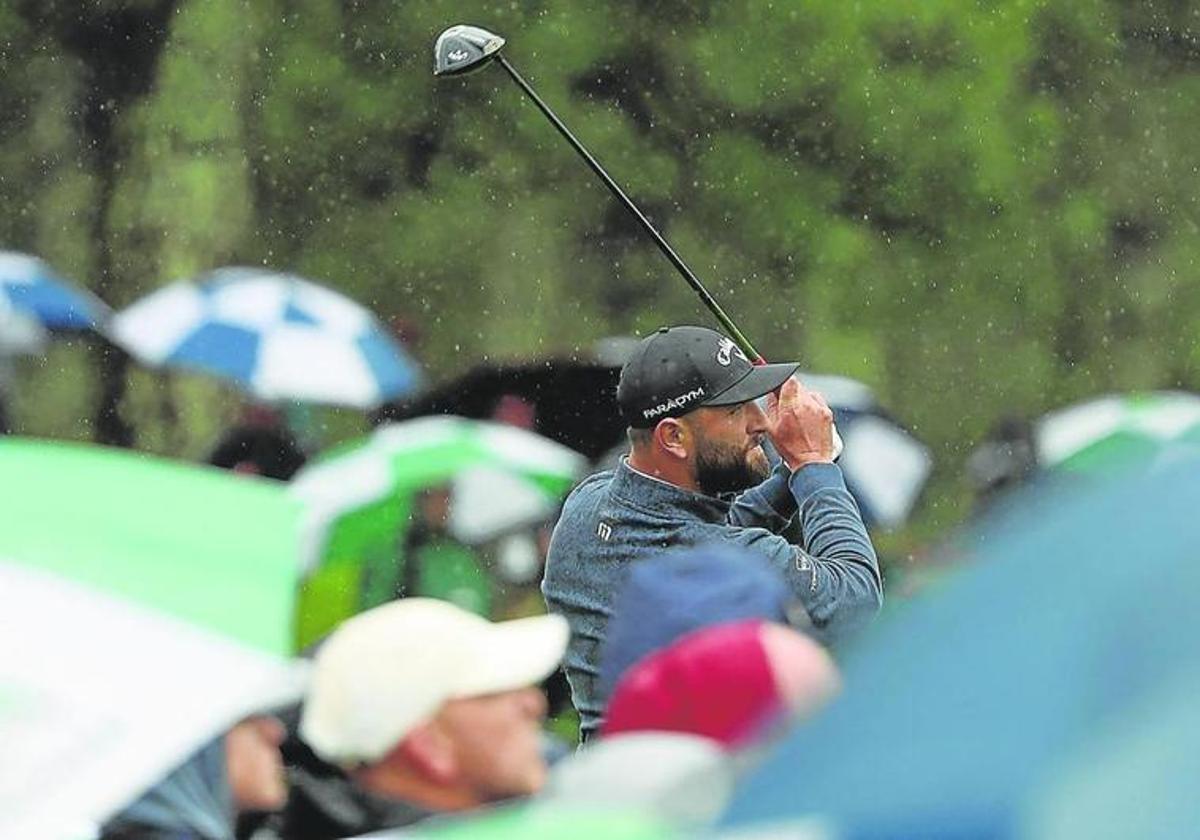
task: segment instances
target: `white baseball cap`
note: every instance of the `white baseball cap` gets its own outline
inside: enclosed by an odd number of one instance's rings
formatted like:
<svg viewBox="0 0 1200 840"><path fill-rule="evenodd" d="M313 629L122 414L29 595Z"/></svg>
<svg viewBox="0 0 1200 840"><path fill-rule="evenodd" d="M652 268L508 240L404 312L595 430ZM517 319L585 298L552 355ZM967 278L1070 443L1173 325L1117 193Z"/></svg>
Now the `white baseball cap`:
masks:
<svg viewBox="0 0 1200 840"><path fill-rule="evenodd" d="M560 615L545 615L497 623L487 621L448 602L426 598L407 598L385 604L347 620L326 640L316 657L300 723L300 735L322 759L336 764L374 763L395 747L413 728L434 716L446 701L523 688L540 682L556 669L568 644L568 625Z"/></svg>

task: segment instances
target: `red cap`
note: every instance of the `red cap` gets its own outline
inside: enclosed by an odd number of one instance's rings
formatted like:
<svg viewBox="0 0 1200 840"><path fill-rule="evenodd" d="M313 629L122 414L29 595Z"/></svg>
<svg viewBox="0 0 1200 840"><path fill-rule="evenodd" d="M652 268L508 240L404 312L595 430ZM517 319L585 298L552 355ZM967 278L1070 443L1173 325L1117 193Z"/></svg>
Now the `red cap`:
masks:
<svg viewBox="0 0 1200 840"><path fill-rule="evenodd" d="M672 645L646 657L628 671L617 684L606 712L602 735L646 730L684 732L710 737L728 748L737 748L754 739L786 712L787 703L780 693L764 646L761 619L714 625L683 637Z"/></svg>

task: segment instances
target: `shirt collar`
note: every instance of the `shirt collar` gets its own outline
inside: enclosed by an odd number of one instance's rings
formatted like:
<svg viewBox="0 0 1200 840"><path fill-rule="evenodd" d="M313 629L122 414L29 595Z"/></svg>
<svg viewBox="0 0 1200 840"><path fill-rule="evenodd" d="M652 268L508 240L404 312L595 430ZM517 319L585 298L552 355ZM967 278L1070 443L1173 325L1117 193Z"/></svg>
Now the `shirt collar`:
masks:
<svg viewBox="0 0 1200 840"><path fill-rule="evenodd" d="M713 522L723 522L728 514L729 502L685 489L640 471L629 465L626 457L622 457L616 468L610 488L612 494L634 505L662 512L674 511Z"/></svg>

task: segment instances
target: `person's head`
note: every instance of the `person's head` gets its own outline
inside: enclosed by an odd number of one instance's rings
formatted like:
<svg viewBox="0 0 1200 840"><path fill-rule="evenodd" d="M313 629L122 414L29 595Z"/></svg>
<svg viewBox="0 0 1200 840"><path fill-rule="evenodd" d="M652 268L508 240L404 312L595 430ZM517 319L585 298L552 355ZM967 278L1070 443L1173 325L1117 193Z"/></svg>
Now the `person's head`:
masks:
<svg viewBox="0 0 1200 840"><path fill-rule="evenodd" d="M287 793L281 745L285 734L283 724L270 714L254 714L235 724L223 734L211 740L111 818L102 829L102 836L117 838L166 837L234 837L237 819L247 813L279 810L286 804Z"/></svg>
<svg viewBox="0 0 1200 840"><path fill-rule="evenodd" d="M769 466L761 445L767 431L766 416L754 401L781 386L797 369L797 364L753 365L733 341L714 331L693 325L662 328L641 341L622 369L617 391L618 404L629 429L634 464L665 479L711 495L739 490L767 478Z"/></svg>
<svg viewBox="0 0 1200 840"><path fill-rule="evenodd" d="M967 473L975 495L977 507L984 510L1011 490L1027 482L1037 470L1038 464L1034 427L1028 420L1015 416L1003 417L994 424L985 440L968 456Z"/></svg>
<svg viewBox="0 0 1200 840"><path fill-rule="evenodd" d="M283 724L275 716L257 715L242 720L230 729L225 737L226 768L233 801L238 811L271 811L283 807L287 798L287 786L280 747L286 734Z"/></svg>
<svg viewBox="0 0 1200 840"><path fill-rule="evenodd" d="M790 623L805 629L810 625L809 615L791 593L781 574L759 555L728 545L713 544L666 552L630 569L614 602L601 653L599 680L600 696L608 696L621 676L637 661L687 635L710 625L750 619Z"/></svg>
<svg viewBox="0 0 1200 840"><path fill-rule="evenodd" d="M453 493L452 486L447 484L433 486L420 491L417 495L417 506L421 521L429 530L440 533L448 529L451 515Z"/></svg>
<svg viewBox="0 0 1200 840"><path fill-rule="evenodd" d="M536 792L545 781L546 767L540 749L540 725L546 710L545 699L535 686L556 668L567 646L567 624L560 616L542 616L494 624L446 602L412 597L384 605L352 618L336 630L318 652L301 720L300 735L321 759L344 767L359 784L376 794L407 800L434 810L456 810Z"/></svg>
<svg viewBox="0 0 1200 840"><path fill-rule="evenodd" d="M210 454L208 460L211 465L245 475L253 475L284 481L290 480L306 462L306 456L292 434L284 427L248 425L233 428L226 432Z"/></svg>
<svg viewBox="0 0 1200 840"><path fill-rule="evenodd" d="M708 626L637 662L620 680L606 709L602 733L605 737L624 732L645 731L687 732L712 738L728 748L738 749L754 742L785 716L794 719L812 715L834 696L840 687L840 676L830 656L819 644L793 629L780 624L752 620Z"/></svg>

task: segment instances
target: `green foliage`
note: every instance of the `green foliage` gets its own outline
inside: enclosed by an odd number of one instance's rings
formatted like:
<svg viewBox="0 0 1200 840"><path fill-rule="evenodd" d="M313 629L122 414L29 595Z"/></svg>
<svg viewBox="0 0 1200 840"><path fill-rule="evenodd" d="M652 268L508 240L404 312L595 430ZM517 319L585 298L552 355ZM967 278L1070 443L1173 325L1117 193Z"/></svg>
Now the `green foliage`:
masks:
<svg viewBox="0 0 1200 840"><path fill-rule="evenodd" d="M100 82L69 44L22 7L0 2L0 108L0 176L9 212L0 216L3 244L42 253L66 272L100 285L92 223L103 211L114 276L104 291L119 306L176 277L234 261L294 270L346 291L382 315L420 327L420 354L435 377L452 375L483 359L584 353L597 337L709 318L666 262L496 67L464 79L433 80L430 47L439 30L456 21L478 22L510 37L509 57L643 207L768 357L799 356L810 369L861 377L934 449L940 466L924 527L940 528L965 510L960 464L967 450L999 416L1037 412L1109 388L1200 387L1200 342L1196 341L1200 150L1190 131L1200 86L1195 47L1199 25L1186 3L1102 0L990 3L717 2L633 4L432 2L401 7L385 2L187 0L173 4L150 82L112 118L118 153L109 170L100 169L72 115ZM124 409L142 430L141 445L161 451L199 453L226 417L228 396L136 372ZM65 366L62 381L26 370L20 412L54 434L70 434L84 375ZM342 415L332 422L338 436L356 427Z"/></svg>
<svg viewBox="0 0 1200 840"><path fill-rule="evenodd" d="M256 50L254 21L243 16L244 5L236 0L214 0L183 5L172 20L167 46L158 63L154 88L132 111L120 129L128 155L113 195L108 231L120 272L126 281L130 300L148 288L236 259L255 223L243 111L249 97L248 78Z"/></svg>

